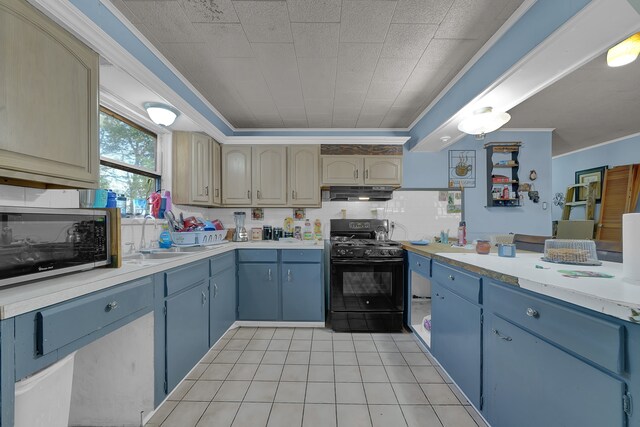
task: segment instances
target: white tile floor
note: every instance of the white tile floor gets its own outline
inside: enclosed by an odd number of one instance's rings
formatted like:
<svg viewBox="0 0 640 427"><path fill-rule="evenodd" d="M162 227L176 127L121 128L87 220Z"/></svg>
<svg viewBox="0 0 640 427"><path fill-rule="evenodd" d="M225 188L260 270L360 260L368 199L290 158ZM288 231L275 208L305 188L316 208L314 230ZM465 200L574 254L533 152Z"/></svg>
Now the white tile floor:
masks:
<svg viewBox="0 0 640 427"><path fill-rule="evenodd" d="M290 427L333 427L387 427L482 427L486 425L442 370L414 339L412 334L363 334L335 333L327 329L295 328L245 328L230 330L168 398L146 425L150 427Z"/></svg>

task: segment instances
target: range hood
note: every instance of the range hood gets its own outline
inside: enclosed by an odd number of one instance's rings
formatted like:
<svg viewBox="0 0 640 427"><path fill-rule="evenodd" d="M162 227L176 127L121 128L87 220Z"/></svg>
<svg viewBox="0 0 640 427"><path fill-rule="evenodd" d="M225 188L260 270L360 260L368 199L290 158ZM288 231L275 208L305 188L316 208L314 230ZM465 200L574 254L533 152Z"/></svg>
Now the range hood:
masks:
<svg viewBox="0 0 640 427"><path fill-rule="evenodd" d="M326 190L322 190L322 197L323 201L384 201L392 199L393 191L395 187L389 186L333 186Z"/></svg>

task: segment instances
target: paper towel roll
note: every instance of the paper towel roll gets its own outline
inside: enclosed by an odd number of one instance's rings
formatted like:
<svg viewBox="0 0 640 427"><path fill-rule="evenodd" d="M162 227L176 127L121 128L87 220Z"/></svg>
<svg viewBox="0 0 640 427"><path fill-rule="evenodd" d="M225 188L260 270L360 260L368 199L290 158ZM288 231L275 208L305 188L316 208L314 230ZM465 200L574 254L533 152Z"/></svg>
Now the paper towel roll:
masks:
<svg viewBox="0 0 640 427"><path fill-rule="evenodd" d="M638 285L640 285L640 213L623 214L623 231L623 274L625 281Z"/></svg>

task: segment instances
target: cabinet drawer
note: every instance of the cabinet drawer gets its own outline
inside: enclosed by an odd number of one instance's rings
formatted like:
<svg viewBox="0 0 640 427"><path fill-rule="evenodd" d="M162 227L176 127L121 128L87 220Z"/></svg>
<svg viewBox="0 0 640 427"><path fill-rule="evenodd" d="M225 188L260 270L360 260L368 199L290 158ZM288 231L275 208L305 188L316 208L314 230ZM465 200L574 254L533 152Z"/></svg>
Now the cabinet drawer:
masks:
<svg viewBox="0 0 640 427"><path fill-rule="evenodd" d="M235 268L236 261L235 256L235 251L230 251L230 252L216 256L210 259L210 276L213 276L227 269L231 268Z"/></svg>
<svg viewBox="0 0 640 427"><path fill-rule="evenodd" d="M475 303L480 303L481 282L480 278L453 268L444 265L438 262L433 262L432 276L433 280L438 282L448 288L453 292Z"/></svg>
<svg viewBox="0 0 640 427"><path fill-rule="evenodd" d="M153 290L151 276L127 284L92 294L39 311L36 315L36 350L39 355L45 355L55 350L140 310L153 303Z"/></svg>
<svg viewBox="0 0 640 427"><path fill-rule="evenodd" d="M320 263L322 259L322 250L282 250L282 262L299 262L316 263Z"/></svg>
<svg viewBox="0 0 640 427"><path fill-rule="evenodd" d="M485 290L485 306L498 315L539 335L602 366L614 372L621 373L624 368L624 329L622 325L587 315L577 310L530 295L516 288L510 289L508 285L501 285L489 280Z"/></svg>
<svg viewBox="0 0 640 427"><path fill-rule="evenodd" d="M423 256L421 256L411 252L408 252L408 261L410 269L419 273L428 278L431 277L431 259Z"/></svg>
<svg viewBox="0 0 640 427"><path fill-rule="evenodd" d="M165 273L165 296L168 296L185 289L201 281L206 281L209 277L209 264L207 260L203 260L173 269Z"/></svg>
<svg viewBox="0 0 640 427"><path fill-rule="evenodd" d="M255 249L239 249L238 252L238 262L278 262L278 257L277 250Z"/></svg>

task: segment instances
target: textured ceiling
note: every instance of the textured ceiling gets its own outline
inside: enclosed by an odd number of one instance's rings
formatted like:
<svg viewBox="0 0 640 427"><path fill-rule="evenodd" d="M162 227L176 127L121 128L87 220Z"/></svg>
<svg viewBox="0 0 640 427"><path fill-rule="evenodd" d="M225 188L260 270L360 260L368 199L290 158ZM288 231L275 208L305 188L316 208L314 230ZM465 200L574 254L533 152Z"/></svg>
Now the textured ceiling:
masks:
<svg viewBox="0 0 640 427"><path fill-rule="evenodd" d="M553 135L553 154L558 155L640 132L640 120L638 114L640 110L640 61L618 68L607 67L605 53L517 106L508 112L513 116L507 126L511 128L555 128Z"/></svg>
<svg viewBox="0 0 640 427"><path fill-rule="evenodd" d="M283 0L273 1L192 0L110 0L233 125L240 128L300 128L407 127L427 106L517 8L523 0Z"/></svg>

